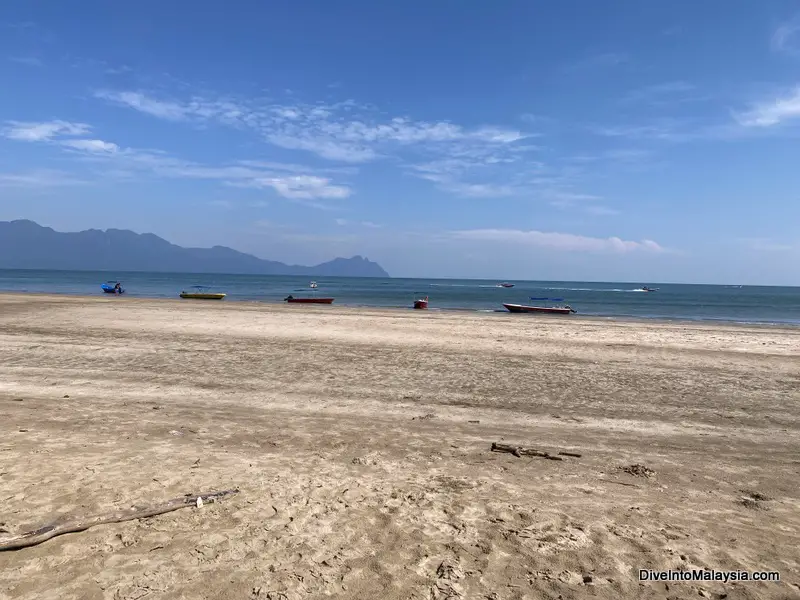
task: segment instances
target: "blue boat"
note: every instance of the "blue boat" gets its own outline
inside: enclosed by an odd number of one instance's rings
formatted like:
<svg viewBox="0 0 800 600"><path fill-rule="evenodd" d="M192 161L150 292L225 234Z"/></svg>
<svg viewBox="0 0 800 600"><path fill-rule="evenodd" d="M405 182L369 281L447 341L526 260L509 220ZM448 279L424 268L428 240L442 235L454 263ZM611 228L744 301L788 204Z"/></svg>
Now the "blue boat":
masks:
<svg viewBox="0 0 800 600"><path fill-rule="evenodd" d="M123 294L124 290L120 282L114 281L109 281L100 285L104 293L111 294Z"/></svg>

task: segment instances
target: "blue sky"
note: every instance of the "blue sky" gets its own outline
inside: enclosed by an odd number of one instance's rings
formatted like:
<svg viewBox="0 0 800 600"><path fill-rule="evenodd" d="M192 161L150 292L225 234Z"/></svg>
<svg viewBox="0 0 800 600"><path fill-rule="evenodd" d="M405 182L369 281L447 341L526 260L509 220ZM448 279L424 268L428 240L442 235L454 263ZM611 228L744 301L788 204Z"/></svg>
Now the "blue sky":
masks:
<svg viewBox="0 0 800 600"><path fill-rule="evenodd" d="M4 1L0 20L0 219L29 218L61 230L116 227L155 233L182 245L226 245L267 258L305 265L359 253L379 262L394 276L800 284L800 9L794 1L727 0L506 2L442 1L171 2L32 1Z"/></svg>

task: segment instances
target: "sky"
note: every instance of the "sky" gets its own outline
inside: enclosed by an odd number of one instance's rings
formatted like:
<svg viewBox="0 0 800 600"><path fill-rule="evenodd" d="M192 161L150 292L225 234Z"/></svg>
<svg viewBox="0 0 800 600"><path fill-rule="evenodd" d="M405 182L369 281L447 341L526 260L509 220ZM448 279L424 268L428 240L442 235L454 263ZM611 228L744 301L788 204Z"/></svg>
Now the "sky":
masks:
<svg viewBox="0 0 800 600"><path fill-rule="evenodd" d="M224 245L265 258L296 264L315 264L339 256L363 255L380 263L394 277L420 277L800 285L800 6L792 0L546 1L524 0L351 1L140 0L136 2L5 0L0 13L0 220L26 218L62 231L115 228L151 232L183 246Z"/></svg>

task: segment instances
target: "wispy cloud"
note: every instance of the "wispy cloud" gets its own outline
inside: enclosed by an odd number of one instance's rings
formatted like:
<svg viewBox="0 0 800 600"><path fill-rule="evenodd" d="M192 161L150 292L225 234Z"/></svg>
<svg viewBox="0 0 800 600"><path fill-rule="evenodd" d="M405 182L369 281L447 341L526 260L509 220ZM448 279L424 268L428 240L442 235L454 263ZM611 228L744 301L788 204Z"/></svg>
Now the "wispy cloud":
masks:
<svg viewBox="0 0 800 600"><path fill-rule="evenodd" d="M404 116L388 117L373 107L350 100L335 103L269 102L254 99L206 98L195 96L188 100L163 99L152 97L140 91L100 91L97 97L165 120L229 126L252 131L267 143L285 149L307 152L327 160L348 164L355 164L381 160L390 160L405 166L413 175L432 182L444 191L466 197L497 197L513 193L511 186L498 182L485 167L482 172L487 178L465 177L467 170L478 165L491 166L495 171L537 148L521 142L532 136L517 129L490 125L467 127L448 121L423 121ZM343 197L350 192L327 183L305 179L303 191L280 188L280 193L294 197L308 193L312 187L326 190L328 197Z"/></svg>
<svg viewBox="0 0 800 600"><path fill-rule="evenodd" d="M744 127L773 127L800 117L800 85L787 94L757 103L745 112L734 114L735 119Z"/></svg>
<svg viewBox="0 0 800 600"><path fill-rule="evenodd" d="M696 95L696 85L684 81L670 81L634 89L623 95L620 101L623 104L633 105L636 104L644 104L652 106L666 106L704 99L704 97Z"/></svg>
<svg viewBox="0 0 800 600"><path fill-rule="evenodd" d="M79 136L88 134L91 128L87 124L57 120L44 122L31 122L9 121L6 122L7 127L2 131L2 135L7 138L20 141L37 142L48 141L58 136Z"/></svg>
<svg viewBox="0 0 800 600"><path fill-rule="evenodd" d="M800 57L800 19L800 15L795 15L794 17L779 26L774 32L770 41L772 50L778 52L797 57Z"/></svg>
<svg viewBox="0 0 800 600"><path fill-rule="evenodd" d="M592 215L599 216L615 216L621 214L619 210L604 206L590 206L585 208L586 212Z"/></svg>
<svg viewBox="0 0 800 600"><path fill-rule="evenodd" d="M78 178L71 174L63 171L47 169L40 169L30 171L14 173L4 172L0 172L0 186L5 187L42 188L83 185L89 185L91 182Z"/></svg>
<svg viewBox="0 0 800 600"><path fill-rule="evenodd" d="M636 140L687 141L692 135L688 130L688 123L673 119L659 119L649 123L637 125L599 126L591 126L589 130L600 136L616 138L624 138Z"/></svg>
<svg viewBox="0 0 800 600"><path fill-rule="evenodd" d="M141 93L128 91L116 92L102 90L95 93L95 97L120 105L126 106L149 115L163 119L180 121L188 118L201 108L193 104L185 105L174 102L153 99Z"/></svg>
<svg viewBox="0 0 800 600"><path fill-rule="evenodd" d="M221 209L225 210L229 210L233 208L233 202L226 200L213 200L206 203L212 207Z"/></svg>
<svg viewBox="0 0 800 600"><path fill-rule="evenodd" d="M491 229L458 230L450 233L451 237L465 240L526 245L568 251L602 253L617 253L640 252L662 253L666 250L653 240L631 241L623 240L619 237L599 238L559 232L545 232L533 230Z"/></svg>
<svg viewBox="0 0 800 600"><path fill-rule="evenodd" d="M120 149L117 144L96 139L75 139L73 140L66 140L60 142L63 146L84 152L106 154L112 154L117 153Z"/></svg>
<svg viewBox="0 0 800 600"><path fill-rule="evenodd" d="M10 57L8 60L15 63L28 66L35 67L43 67L44 65L43 61L39 58L27 56L23 56L21 57Z"/></svg>
<svg viewBox="0 0 800 600"><path fill-rule="evenodd" d="M596 204L597 201L603 200L603 197L591 194L587 194L561 190L546 190L542 195L549 200L550 205L561 210L568 210L577 213L584 213L596 216L609 216L621 214L618 210Z"/></svg>
<svg viewBox="0 0 800 600"><path fill-rule="evenodd" d="M605 53L598 53L576 61L565 66L565 71L577 71L603 69L619 66L629 62L631 58L625 53L607 52Z"/></svg>
<svg viewBox="0 0 800 600"><path fill-rule="evenodd" d="M98 139L68 138L88 133L91 129L88 125L57 120L41 123L11 121L3 134L8 138L20 141L56 144L90 162L102 161L104 175L111 173L121 173L128 180L136 173L147 173L158 176L176 178L217 180L224 185L260 189L271 189L283 197L320 208L329 208L319 202L310 202L319 199L345 199L353 193L349 186L334 183L331 177L322 176L311 169L294 164L285 165L273 162L245 161L219 166L206 165L177 158L163 152L122 147L115 143ZM28 180L8 177L7 182L15 181L19 183Z"/></svg>
<svg viewBox="0 0 800 600"><path fill-rule="evenodd" d="M738 241L751 250L758 252L782 252L791 251L795 248L790 244L780 242L767 238L742 238Z"/></svg>

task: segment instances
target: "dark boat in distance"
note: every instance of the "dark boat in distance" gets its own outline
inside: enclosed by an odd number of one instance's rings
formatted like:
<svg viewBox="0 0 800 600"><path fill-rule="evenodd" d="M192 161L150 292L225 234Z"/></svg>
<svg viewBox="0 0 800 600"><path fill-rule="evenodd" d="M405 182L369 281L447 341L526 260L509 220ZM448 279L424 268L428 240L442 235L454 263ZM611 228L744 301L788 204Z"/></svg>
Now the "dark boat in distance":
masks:
<svg viewBox="0 0 800 600"><path fill-rule="evenodd" d="M505 282L504 282L498 284L498 287L509 288L515 287L513 283Z"/></svg>
<svg viewBox="0 0 800 600"><path fill-rule="evenodd" d="M549 307L533 306L516 304L504 303L503 305L510 313L531 313L554 314L568 314L575 313L578 312L567 305L561 307Z"/></svg>
<svg viewBox="0 0 800 600"><path fill-rule="evenodd" d="M296 298L290 294L283 300L288 303L316 304L332 304L334 300L333 298L312 297Z"/></svg>
<svg viewBox="0 0 800 600"><path fill-rule="evenodd" d="M659 288L653 288L646 286L642 286L642 287L634 291L649 292L653 292L658 291Z"/></svg>
<svg viewBox="0 0 800 600"><path fill-rule="evenodd" d="M116 281L109 281L100 285L104 293L111 294L123 294L124 290L122 287L120 282Z"/></svg>

